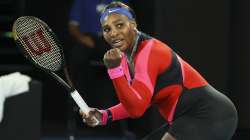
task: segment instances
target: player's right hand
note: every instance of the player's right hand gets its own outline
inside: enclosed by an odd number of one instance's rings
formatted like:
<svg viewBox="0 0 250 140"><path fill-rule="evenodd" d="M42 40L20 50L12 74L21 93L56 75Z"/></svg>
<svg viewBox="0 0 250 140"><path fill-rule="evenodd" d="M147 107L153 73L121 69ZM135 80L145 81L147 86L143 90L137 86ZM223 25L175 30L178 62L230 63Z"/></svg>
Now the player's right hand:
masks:
<svg viewBox="0 0 250 140"><path fill-rule="evenodd" d="M114 68L119 66L121 62L122 58L122 53L118 48L114 48L109 50L104 54L103 61L106 67L110 69L110 68Z"/></svg>
<svg viewBox="0 0 250 140"><path fill-rule="evenodd" d="M91 108L88 114L86 114L80 110L79 111L80 115L82 116L83 122L89 126L94 127L98 125L101 125L102 121L102 114L99 110L95 108ZM98 123L95 121L99 121Z"/></svg>

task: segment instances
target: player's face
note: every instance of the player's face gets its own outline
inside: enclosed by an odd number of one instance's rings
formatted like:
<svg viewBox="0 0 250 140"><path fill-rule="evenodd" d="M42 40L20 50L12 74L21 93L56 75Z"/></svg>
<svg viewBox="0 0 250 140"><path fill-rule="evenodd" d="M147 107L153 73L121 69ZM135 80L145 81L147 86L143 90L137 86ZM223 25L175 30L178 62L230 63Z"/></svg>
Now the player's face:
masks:
<svg viewBox="0 0 250 140"><path fill-rule="evenodd" d="M120 14L113 13L107 17L107 19L102 22L103 35L106 41L114 48L118 48L122 51L124 51L127 49L132 47L135 41L136 35L135 27L136 29L136 24L135 22L128 19L129 18L125 16Z"/></svg>

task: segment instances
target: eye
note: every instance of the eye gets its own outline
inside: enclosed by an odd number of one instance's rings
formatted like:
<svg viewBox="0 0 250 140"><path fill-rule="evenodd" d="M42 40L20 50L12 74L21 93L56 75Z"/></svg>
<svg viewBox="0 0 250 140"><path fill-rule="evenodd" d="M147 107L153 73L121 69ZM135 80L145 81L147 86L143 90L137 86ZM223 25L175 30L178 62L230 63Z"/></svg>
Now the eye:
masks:
<svg viewBox="0 0 250 140"><path fill-rule="evenodd" d="M103 28L103 32L104 32L108 33L110 30L110 28Z"/></svg>
<svg viewBox="0 0 250 140"><path fill-rule="evenodd" d="M119 28L122 28L123 27L123 23L120 23L116 25L118 29Z"/></svg>

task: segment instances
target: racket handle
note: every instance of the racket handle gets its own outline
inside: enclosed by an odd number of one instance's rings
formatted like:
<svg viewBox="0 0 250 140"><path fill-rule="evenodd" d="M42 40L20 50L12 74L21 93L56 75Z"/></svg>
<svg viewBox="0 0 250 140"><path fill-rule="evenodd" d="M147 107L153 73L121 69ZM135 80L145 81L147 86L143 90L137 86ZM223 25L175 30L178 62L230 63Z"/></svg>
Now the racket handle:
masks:
<svg viewBox="0 0 250 140"><path fill-rule="evenodd" d="M82 111L86 114L88 115L90 110L90 109L86 103L77 91L78 90L73 90L75 91L71 92L71 95L74 100L78 106L81 110ZM95 126L101 123L99 121L96 117L94 117L96 124L95 122Z"/></svg>
<svg viewBox="0 0 250 140"><path fill-rule="evenodd" d="M86 114L88 114L90 110L90 109L86 103L80 95L75 89L72 93L71 91L71 95L74 100L81 110L82 111Z"/></svg>

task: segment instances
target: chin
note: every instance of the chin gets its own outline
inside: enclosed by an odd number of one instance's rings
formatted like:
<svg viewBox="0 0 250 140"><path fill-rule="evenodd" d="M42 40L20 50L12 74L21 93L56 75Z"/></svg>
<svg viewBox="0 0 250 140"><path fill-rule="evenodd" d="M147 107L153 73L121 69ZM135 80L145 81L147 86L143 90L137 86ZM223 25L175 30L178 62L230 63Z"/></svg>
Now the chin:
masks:
<svg viewBox="0 0 250 140"><path fill-rule="evenodd" d="M122 46L118 48L120 49L120 50L124 52L127 48L128 47Z"/></svg>
<svg viewBox="0 0 250 140"><path fill-rule="evenodd" d="M112 46L112 48L117 48L122 51L125 51L127 47L124 45L120 45L122 46Z"/></svg>

